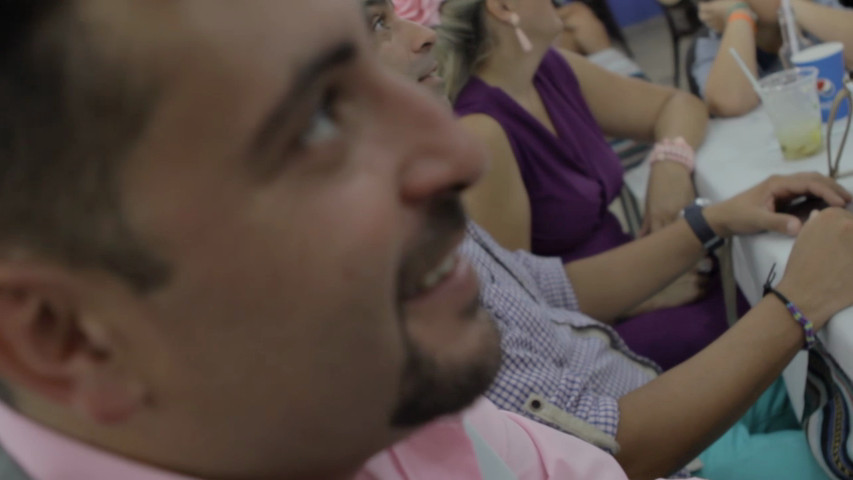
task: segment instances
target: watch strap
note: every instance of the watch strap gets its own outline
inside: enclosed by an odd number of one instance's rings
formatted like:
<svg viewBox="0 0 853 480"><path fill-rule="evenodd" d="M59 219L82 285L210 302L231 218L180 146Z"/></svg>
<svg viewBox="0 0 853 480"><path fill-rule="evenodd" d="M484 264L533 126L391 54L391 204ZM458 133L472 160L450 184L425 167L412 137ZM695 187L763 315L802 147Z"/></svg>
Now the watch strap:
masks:
<svg viewBox="0 0 853 480"><path fill-rule="evenodd" d="M706 251L712 253L724 244L724 239L717 235L710 226L702 213L703 207L695 204L687 207L684 211L684 218L702 244Z"/></svg>

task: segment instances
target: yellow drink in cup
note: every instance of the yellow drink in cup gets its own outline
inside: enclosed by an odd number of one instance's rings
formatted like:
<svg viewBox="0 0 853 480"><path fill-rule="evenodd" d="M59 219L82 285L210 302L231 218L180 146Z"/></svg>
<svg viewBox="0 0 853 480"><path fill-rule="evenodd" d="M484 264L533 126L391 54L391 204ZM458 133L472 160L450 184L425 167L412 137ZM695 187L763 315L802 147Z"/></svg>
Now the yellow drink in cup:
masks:
<svg viewBox="0 0 853 480"><path fill-rule="evenodd" d="M822 129L819 121L816 125L806 125L800 126L786 130L777 130L776 135L779 142L784 157L789 160L805 158L813 155L821 151L823 147Z"/></svg>
<svg viewBox="0 0 853 480"><path fill-rule="evenodd" d="M790 160L805 158L820 152L823 146L821 112L817 89L817 69L813 67L788 69L774 74L760 80L760 94L764 108L772 124L784 157Z"/></svg>

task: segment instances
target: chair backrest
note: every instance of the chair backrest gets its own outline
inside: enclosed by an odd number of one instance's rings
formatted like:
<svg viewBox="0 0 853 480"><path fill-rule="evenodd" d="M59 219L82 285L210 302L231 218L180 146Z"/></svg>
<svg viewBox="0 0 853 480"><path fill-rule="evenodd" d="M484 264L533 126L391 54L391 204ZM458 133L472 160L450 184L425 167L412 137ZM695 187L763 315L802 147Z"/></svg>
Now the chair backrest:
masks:
<svg viewBox="0 0 853 480"><path fill-rule="evenodd" d="M694 95L701 98L701 92L698 84L692 73L693 67L696 60L696 51L698 40L698 38L707 36L707 28L703 28L692 40L687 49L685 63L686 75L690 92Z"/></svg>
<svg viewBox="0 0 853 480"><path fill-rule="evenodd" d="M698 31L703 25L698 16L698 8L696 4L693 0L680 0L676 3L664 2L659 0L659 3L664 10L665 15L672 31L673 36L679 38L692 34Z"/></svg>

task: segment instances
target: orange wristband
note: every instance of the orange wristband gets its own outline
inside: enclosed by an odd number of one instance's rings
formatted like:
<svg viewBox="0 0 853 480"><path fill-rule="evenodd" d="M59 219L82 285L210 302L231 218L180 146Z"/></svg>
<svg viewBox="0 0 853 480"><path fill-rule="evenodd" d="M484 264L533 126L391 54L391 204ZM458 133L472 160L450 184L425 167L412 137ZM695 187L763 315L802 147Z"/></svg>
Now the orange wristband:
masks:
<svg viewBox="0 0 853 480"><path fill-rule="evenodd" d="M727 20L727 24L728 24L736 20L746 20L752 27L754 31L757 31L757 24L755 18L747 11L740 9L736 10L730 14Z"/></svg>

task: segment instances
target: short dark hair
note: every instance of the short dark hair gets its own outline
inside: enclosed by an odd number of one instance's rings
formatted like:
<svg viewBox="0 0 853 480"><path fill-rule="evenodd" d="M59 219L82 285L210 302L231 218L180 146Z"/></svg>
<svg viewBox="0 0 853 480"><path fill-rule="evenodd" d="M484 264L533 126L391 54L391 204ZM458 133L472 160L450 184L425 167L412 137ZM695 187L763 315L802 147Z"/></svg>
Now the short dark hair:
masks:
<svg viewBox="0 0 853 480"><path fill-rule="evenodd" d="M104 38L78 16L78 5L72 0L0 0L0 255L19 249L59 262L73 268L94 268L109 271L122 277L139 291L151 291L168 280L168 265L144 249L124 222L117 178L119 166L142 133L151 112L156 95L153 88L127 69L123 61L104 55Z"/></svg>

